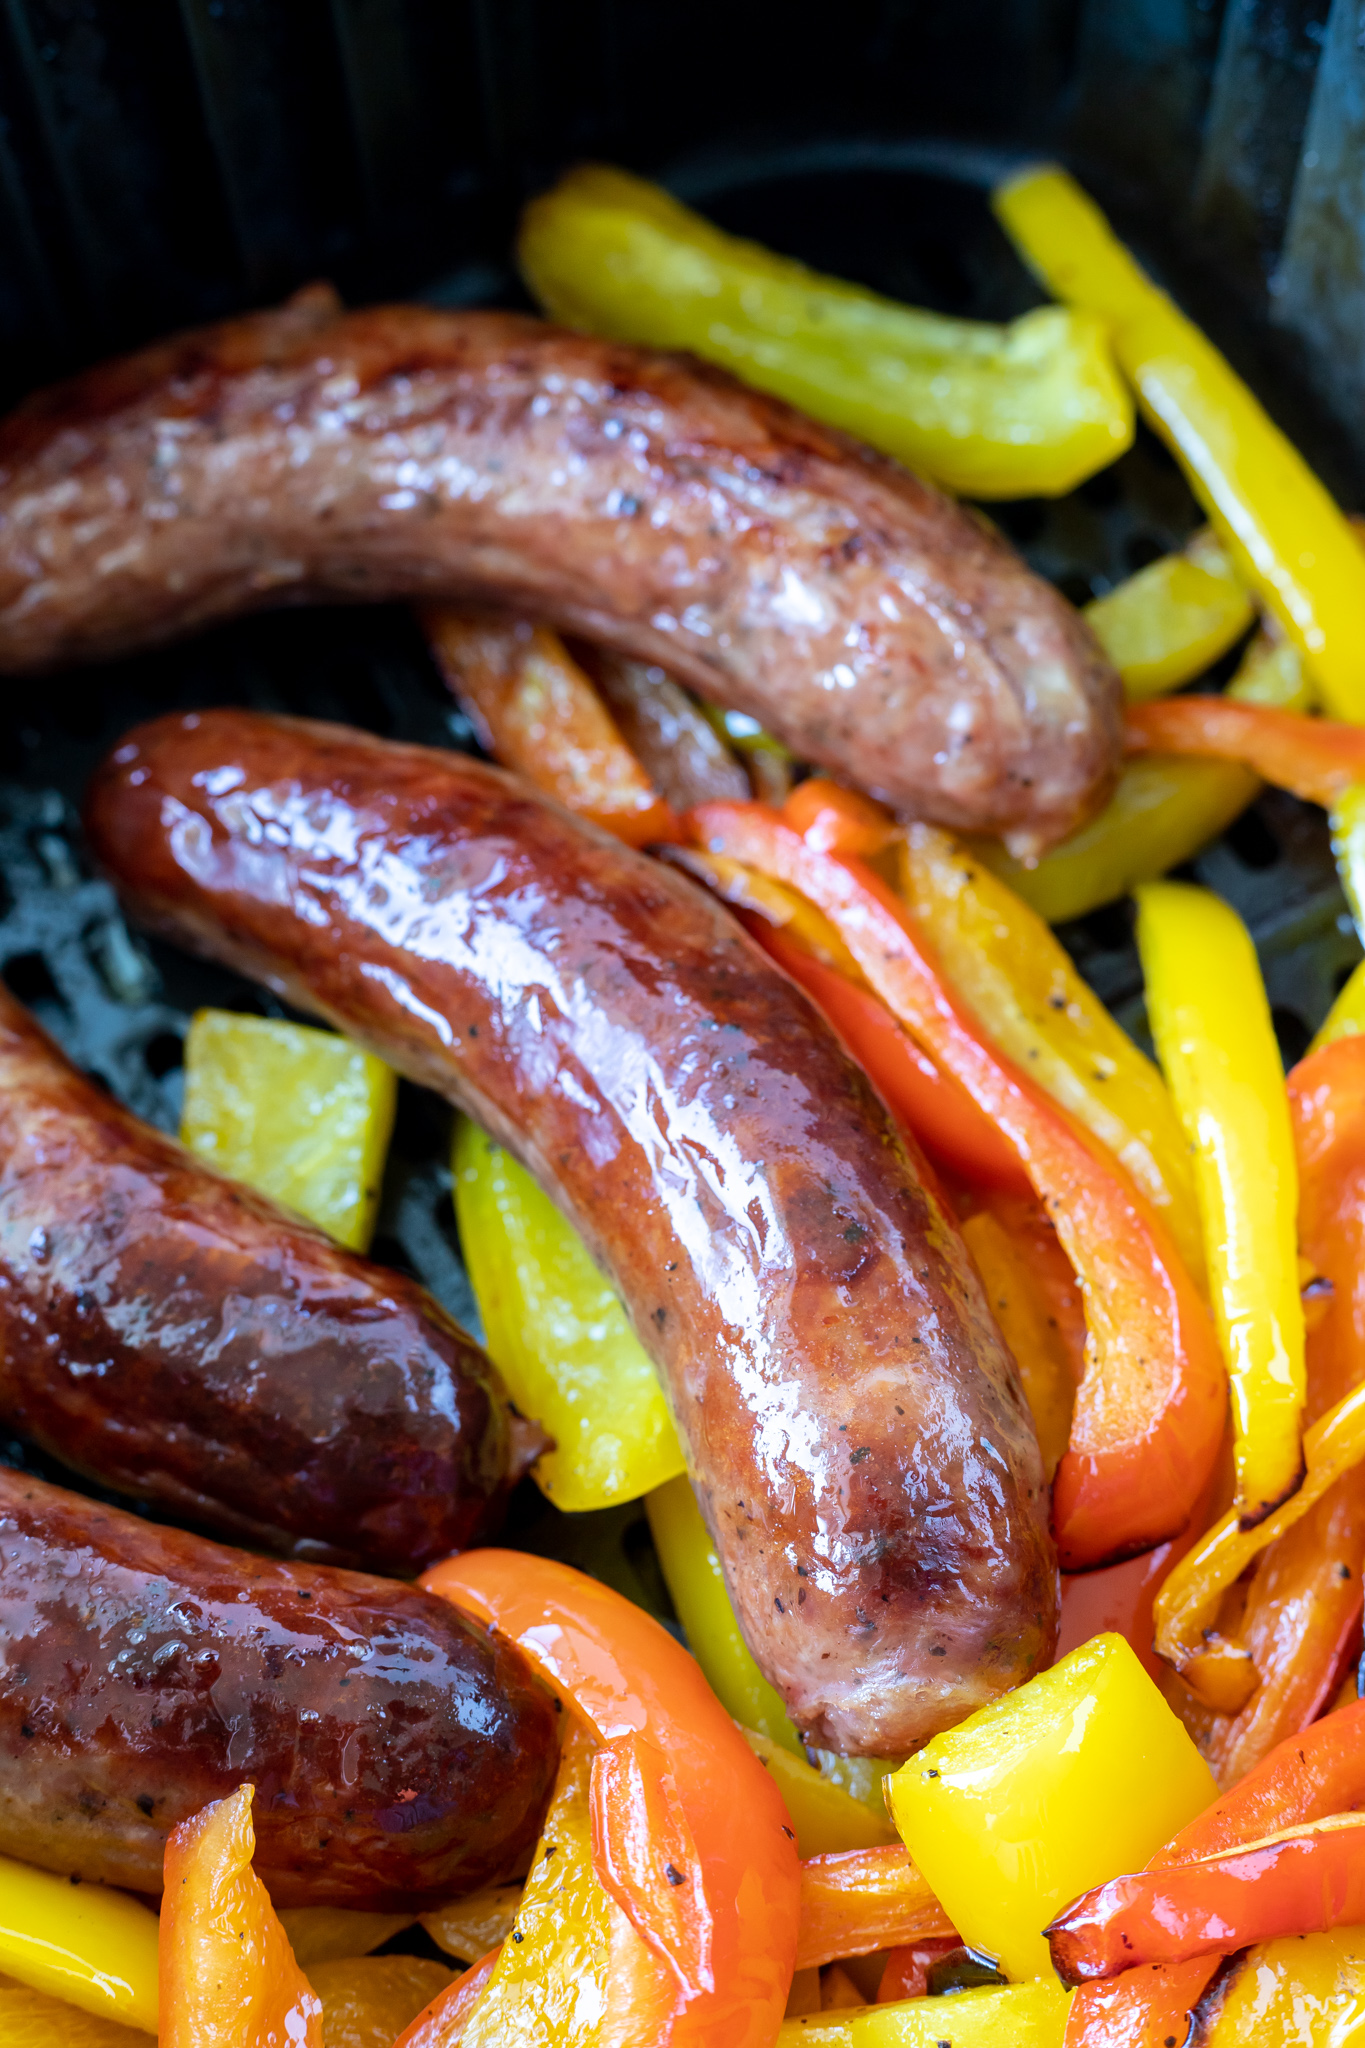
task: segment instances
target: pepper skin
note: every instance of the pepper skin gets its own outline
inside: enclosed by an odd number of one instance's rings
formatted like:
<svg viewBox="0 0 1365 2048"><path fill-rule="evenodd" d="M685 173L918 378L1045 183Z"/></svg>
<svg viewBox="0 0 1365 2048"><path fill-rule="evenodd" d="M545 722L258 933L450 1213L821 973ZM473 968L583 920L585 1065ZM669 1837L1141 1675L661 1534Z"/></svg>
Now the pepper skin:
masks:
<svg viewBox="0 0 1365 2048"><path fill-rule="evenodd" d="M1041 1463L1017 1379L960 1238L868 1084L815 1010L714 901L683 876L578 821L502 772L455 754L393 745L339 727L212 711L142 727L104 764L86 811L93 844L138 914L164 933L254 973L453 1100L525 1163L573 1222L621 1294L665 1385L746 1640L802 1731L817 1747L893 1756L1019 1681L1051 1655L1055 1594Z"/></svg>
<svg viewBox="0 0 1365 2048"><path fill-rule="evenodd" d="M325 1567L273 1562L164 1528L0 1467L0 1851L62 1873L154 1894L161 1889L163 1848L172 1829L249 1778L256 1784L256 1867L277 1902L417 1911L507 1876L534 1838L556 1765L557 1731L554 1707L517 1652L495 1642L417 1588Z"/></svg>

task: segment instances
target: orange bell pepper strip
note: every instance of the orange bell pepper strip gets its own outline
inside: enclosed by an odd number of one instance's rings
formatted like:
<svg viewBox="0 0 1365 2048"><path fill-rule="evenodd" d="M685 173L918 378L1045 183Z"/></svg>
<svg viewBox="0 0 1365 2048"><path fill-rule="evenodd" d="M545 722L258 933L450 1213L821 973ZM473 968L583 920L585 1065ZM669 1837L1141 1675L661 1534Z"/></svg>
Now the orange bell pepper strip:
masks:
<svg viewBox="0 0 1365 2048"><path fill-rule="evenodd" d="M159 1944L160 2048L199 2048L211 2040L217 2048L323 2048L322 2006L299 1967L267 1891L252 1868L255 1840L251 1814L254 1787L245 1783L231 1796L213 1803L174 1829L166 1844Z"/></svg>
<svg viewBox="0 0 1365 2048"><path fill-rule="evenodd" d="M1115 1977L1128 1968L1153 1963L1177 1964L1282 1937L1328 1931L1365 1920L1365 1814L1341 1814L1316 1822L1284 1828L1258 1842L1165 1869L1116 1878L1083 1895L1045 1928L1054 1967L1066 1986Z"/></svg>
<svg viewBox="0 0 1365 2048"><path fill-rule="evenodd" d="M637 846L676 836L676 818L627 745L594 684L549 627L479 618L447 604L428 604L419 611L434 658L485 751L572 810Z"/></svg>
<svg viewBox="0 0 1365 2048"><path fill-rule="evenodd" d="M806 1858L801 1867L801 1913L796 1964L798 1970L921 1940L950 1939L955 1945L960 1939L938 1901L901 1844Z"/></svg>
<svg viewBox="0 0 1365 2048"><path fill-rule="evenodd" d="M500 1952L496 1947L454 1980L410 2024L394 2043L392 2048L458 2048L467 2023L484 1992Z"/></svg>
<svg viewBox="0 0 1365 2048"><path fill-rule="evenodd" d="M706 1684L695 1662L656 1621L611 1589L558 1562L490 1548L453 1558L427 1571L420 1583L519 1643L543 1678L566 1698L602 1743L593 1772L594 1869L642 1940L643 1953L662 1957L677 1977L680 1995L674 2019L657 2037L657 2048L769 2048L780 2022L795 1962L801 1891L795 1840L778 1788Z"/></svg>
<svg viewBox="0 0 1365 2048"><path fill-rule="evenodd" d="M751 865L801 891L835 924L872 988L939 1066L960 1084L1010 1143L1053 1222L1083 1290L1089 1336L1086 1372L1076 1396L1070 1444L1054 1482L1052 1515L1063 1568L1092 1568L1155 1546L1184 1528L1218 1451L1226 1413L1226 1378L1211 1319L1160 1221L1120 1168L1012 1063L994 1049L946 984L902 903L865 861L813 847L781 817L759 806L713 804L692 813L693 830L703 846Z"/></svg>
<svg viewBox="0 0 1365 2048"><path fill-rule="evenodd" d="M1172 755L1211 756L1240 762L1274 785L1328 809L1350 785L1365 780L1365 727L1214 695L1190 695L1129 707L1125 722L1125 750L1130 754L1150 752Z"/></svg>

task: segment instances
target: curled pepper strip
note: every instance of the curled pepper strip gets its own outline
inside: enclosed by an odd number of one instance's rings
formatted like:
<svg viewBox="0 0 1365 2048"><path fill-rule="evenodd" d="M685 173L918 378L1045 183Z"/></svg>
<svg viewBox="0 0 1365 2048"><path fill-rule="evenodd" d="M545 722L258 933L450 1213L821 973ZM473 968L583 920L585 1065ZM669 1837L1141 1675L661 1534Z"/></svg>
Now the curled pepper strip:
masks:
<svg viewBox="0 0 1365 2048"><path fill-rule="evenodd" d="M900 1843L890 1846L810 1857L801 1864L801 1915L796 1964L799 1969L925 1940L960 1939L932 1891Z"/></svg>
<svg viewBox="0 0 1365 2048"><path fill-rule="evenodd" d="M801 1884L794 1840L779 1792L687 1654L658 1623L611 1589L564 1565L520 1553L489 1548L448 1560L425 1573L421 1585L516 1640L545 1680L564 1694L601 1743L618 1752L594 1795L594 1866L645 1944L687 1976L685 1996L656 2048L769 2048L784 2010L796 1949ZM625 1838L630 1826L649 1828L650 1811L667 1814L664 1837L676 1850L689 1830L701 1881L676 1885L651 1850L641 1856ZM665 1760L672 1787L662 1784L648 1750ZM599 1857L596 1821L601 1808L605 1820ZM700 1909L710 1916L709 1944L704 1937ZM659 1897L658 1876L675 1903Z"/></svg>
<svg viewBox="0 0 1365 2048"><path fill-rule="evenodd" d="M1214 757L1243 763L1265 781L1328 809L1354 784L1365 779L1365 727L1215 695L1191 695L1130 707L1125 722L1125 747L1130 755L1149 751L1169 755Z"/></svg>
<svg viewBox="0 0 1365 2048"><path fill-rule="evenodd" d="M1128 1968L1154 1964L1180 1964L1279 1937L1329 1931L1365 1918L1365 1817L1354 1812L1287 1828L1245 1846L1165 1869L1116 1878L1083 1895L1045 1929L1055 1970L1067 1986L1115 1977Z"/></svg>
<svg viewBox="0 0 1365 2048"><path fill-rule="evenodd" d="M1215 1458L1223 1429L1227 1385L1211 1321L1161 1222L1120 1169L1048 1097L994 1048L947 985L909 915L890 889L864 862L813 847L779 816L757 805L713 804L691 814L701 844L773 875L808 896L837 927L870 985L942 1069L960 1084L1012 1145L1055 1226L1083 1288L1089 1333L1087 1368L1076 1398L1071 1439L1054 1484L1054 1522L1062 1564L1068 1569L1090 1568L1156 1545L1184 1527Z"/></svg>

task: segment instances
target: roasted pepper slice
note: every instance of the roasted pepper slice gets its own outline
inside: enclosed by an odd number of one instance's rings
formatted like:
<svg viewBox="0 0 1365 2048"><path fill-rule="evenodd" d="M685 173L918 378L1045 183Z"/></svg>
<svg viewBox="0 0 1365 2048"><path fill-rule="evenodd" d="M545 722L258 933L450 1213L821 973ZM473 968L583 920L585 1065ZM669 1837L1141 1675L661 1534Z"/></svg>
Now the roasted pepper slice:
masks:
<svg viewBox="0 0 1365 2048"><path fill-rule="evenodd" d="M1254 798L1262 785L1250 769L1237 762L1140 753L1126 760L1114 795L1105 809L1030 869L1014 859L997 839L971 839L971 850L1051 924L1075 918L1182 864L1229 826ZM1296 648L1275 630L1258 633L1226 694L1229 699L1306 710L1314 699Z"/></svg>
<svg viewBox="0 0 1365 2048"><path fill-rule="evenodd" d="M1211 756L1241 762L1265 780L1328 809L1354 784L1365 778L1365 727L1337 720L1305 717L1292 711L1234 701L1219 695L1189 695L1130 708L1124 738L1130 754L1151 751L1173 755Z"/></svg>
<svg viewBox="0 0 1365 2048"><path fill-rule="evenodd" d="M1084 608L1085 616L1121 678L1130 704L1165 694L1194 679L1229 650L1254 623L1254 607L1215 536L1206 527L1194 535L1183 550L1160 557Z"/></svg>
<svg viewBox="0 0 1365 2048"><path fill-rule="evenodd" d="M409 1914L385 1914L325 1906L278 1908L281 1923L297 1962L306 1973L314 1964L364 1957L410 1925L416 1916Z"/></svg>
<svg viewBox="0 0 1365 2048"><path fill-rule="evenodd" d="M969 496L1060 495L1125 451L1133 436L1132 402L1112 366L1102 323L1058 308L1039 309L1004 328L946 317L889 301L721 232L654 185L615 169L590 164L573 171L525 209L519 239L518 260L530 288L553 318L573 327L647 345L691 350Z"/></svg>
<svg viewBox="0 0 1365 2048"><path fill-rule="evenodd" d="M1349 524L1315 475L1219 352L1145 275L1082 189L1058 166L1026 169L997 189L994 208L1022 255L1057 298L1106 319L1118 361L1135 388L1145 416L1174 451L1242 576L1293 637L1330 710L1339 718L1365 718L1365 566Z"/></svg>
<svg viewBox="0 0 1365 2048"><path fill-rule="evenodd" d="M1365 1938L1358 1927L1307 1937L1293 1937L1253 1947L1217 1981L1200 2013L1201 2037L1213 2048L1268 2048L1268 2044L1343 2044L1360 2039L1365 2027Z"/></svg>
<svg viewBox="0 0 1365 2048"><path fill-rule="evenodd" d="M827 2011L785 2021L777 2038L777 2048L941 2048L950 2037L950 2048L1061 2048L1068 2001L1055 1982L1035 1982L959 1992L950 1999L918 1998L901 2003L876 2004L845 2012Z"/></svg>
<svg viewBox="0 0 1365 2048"><path fill-rule="evenodd" d="M323 2048L322 2006L297 1964L269 1896L252 1867L255 1841L251 1810L254 1788L246 1783L227 1798L213 1803L172 1831L165 1850L165 1884L160 1923L160 2048L200 2048L210 2040L216 2048Z"/></svg>
<svg viewBox="0 0 1365 2048"><path fill-rule="evenodd" d="M657 1622L610 1589L559 1563L491 1548L452 1559L425 1574L421 1584L517 1641L547 1682L563 1693L594 1732L600 1746L593 1776L610 1777L600 1800L594 1786L594 1864L653 1960L663 1959L676 1976L683 2002L683 2031L668 2026L649 2037L662 2047L674 2039L711 2048L769 2048L785 2004L795 1959L800 1889L794 1838L778 1791L692 1660ZM682 1886L665 1874L664 1844L687 1843ZM619 1835L609 1831L613 1814L621 1823ZM665 1831L650 1822L665 1814Z"/></svg>
<svg viewBox="0 0 1365 2048"><path fill-rule="evenodd" d="M707 805L692 815L702 845L767 872L806 895L836 924L871 986L941 1068L959 1082L1014 1146L1063 1243L1085 1293L1090 1348L1086 1374L1076 1396L1071 1442L1054 1483L1054 1523L1065 1568L1088 1568L1157 1544L1184 1526L1212 1465L1222 1433L1227 1385L1211 1321L1163 1226L1124 1173L1037 1087L991 1046L944 978L904 905L865 863L812 847L780 817L758 806Z"/></svg>
<svg viewBox="0 0 1365 2048"><path fill-rule="evenodd" d="M485 751L573 810L636 846L673 836L674 816L627 745L593 683L549 627L479 618L447 605L427 605L420 613L435 659Z"/></svg>
<svg viewBox="0 0 1365 2048"><path fill-rule="evenodd" d="M0 1857L0 1974L99 2019L155 2035L158 2024L158 1926L156 1916L132 1896L95 1884L72 1885L68 1880L7 1857Z"/></svg>
<svg viewBox="0 0 1365 2048"><path fill-rule="evenodd" d="M1245 1526L1252 1526L1290 1495L1302 1477L1301 1422L1306 1390L1304 1321L1299 1289L1297 1231L1298 1175L1283 1069L1254 944L1236 912L1209 891L1181 883L1157 882L1138 889L1137 937L1153 1038L1194 1158L1212 1302L1230 1375L1234 1436L1235 1504Z"/></svg>
<svg viewBox="0 0 1365 2048"><path fill-rule="evenodd" d="M338 1034L275 1019L206 1008L195 1014L185 1041L181 1142L211 1165L310 1219L351 1250L366 1251L373 1233L384 1165L395 1112L396 1076L385 1063Z"/></svg>
<svg viewBox="0 0 1365 2048"><path fill-rule="evenodd" d="M801 1915L796 1968L806 1968L923 1939L955 1937L957 1932L900 1841L890 1845L808 1858L801 1865Z"/></svg>
<svg viewBox="0 0 1365 2048"><path fill-rule="evenodd" d="M453 1976L450 1968L426 1957L394 1955L337 1959L316 1965L310 1979L322 2006L325 2042L350 2048L370 2043L391 2044L450 1985Z"/></svg>
<svg viewBox="0 0 1365 2048"><path fill-rule="evenodd" d="M895 1775L888 1789L892 1813L914 1861L968 1944L995 1956L1012 1979L1047 1973L1049 1952L1040 1930L1048 1916L1086 1884L1140 1863L1214 1799L1216 1789L1206 1764L1125 1641L1104 1635L930 1742Z"/></svg>
<svg viewBox="0 0 1365 2048"><path fill-rule="evenodd" d="M586 1511L637 1498L683 1470L683 1453L654 1368L631 1328L621 1301L603 1278L574 1229L514 1158L463 1117L457 1123L453 1158L454 1196L462 1249L484 1326L485 1342L519 1412L541 1423L556 1445L537 1460L532 1473L544 1493L566 1512Z"/></svg>
<svg viewBox="0 0 1365 2048"><path fill-rule="evenodd" d="M770 1737L745 1728L744 1735L777 1784L796 1834L799 1855L808 1858L885 1846L896 1842L896 1835L885 1816L885 1806L878 1789L879 1813L874 1811L871 1801L853 1796L843 1786ZM849 1760L830 1758L836 1764Z"/></svg>
<svg viewBox="0 0 1365 2048"><path fill-rule="evenodd" d="M1077 973L1067 953L1035 911L949 835L932 826L913 823L904 834L901 861L901 894L948 980L993 1042L1117 1158L1166 1224L1190 1273L1198 1280L1204 1271L1204 1252L1187 1142L1164 1080Z"/></svg>

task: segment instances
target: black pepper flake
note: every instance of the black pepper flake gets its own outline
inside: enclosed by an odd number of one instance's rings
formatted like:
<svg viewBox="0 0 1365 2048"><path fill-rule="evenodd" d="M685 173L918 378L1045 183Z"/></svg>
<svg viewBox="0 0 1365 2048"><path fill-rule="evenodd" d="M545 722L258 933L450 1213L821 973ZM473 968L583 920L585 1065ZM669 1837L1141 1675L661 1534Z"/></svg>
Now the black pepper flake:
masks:
<svg viewBox="0 0 1365 2048"><path fill-rule="evenodd" d="M856 1465L871 1455L870 1447L860 1447L851 1451L850 1456L850 1463Z"/></svg>
<svg viewBox="0 0 1365 2048"><path fill-rule="evenodd" d="M665 1874L670 1885L677 1887L683 1885L685 1881L685 1874L677 1868L669 1861L665 1866Z"/></svg>
<svg viewBox="0 0 1365 2048"><path fill-rule="evenodd" d="M780 1597L774 1596L774 1606L777 1612L783 1614L786 1610Z"/></svg>

